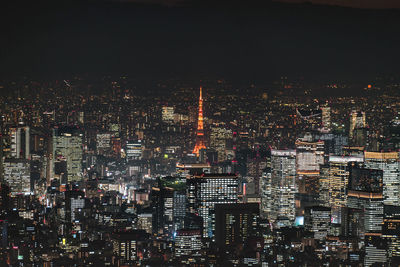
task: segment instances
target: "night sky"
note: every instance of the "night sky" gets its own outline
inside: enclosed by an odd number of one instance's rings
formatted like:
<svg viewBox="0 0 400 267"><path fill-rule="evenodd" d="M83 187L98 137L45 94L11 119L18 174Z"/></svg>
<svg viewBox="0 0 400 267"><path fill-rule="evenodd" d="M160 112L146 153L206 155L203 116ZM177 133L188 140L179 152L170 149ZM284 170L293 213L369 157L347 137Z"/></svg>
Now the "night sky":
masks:
<svg viewBox="0 0 400 267"><path fill-rule="evenodd" d="M400 73L400 10L362 9L307 4L292 4L263 1L153 1L13 1L0 7L2 36L0 46L1 52L0 69L2 78L24 75L50 78L84 73L93 75L114 74L124 74L152 79L175 77L223 77L228 79L261 80L273 79L282 75L312 79L360 79L368 79L375 75ZM396 7L393 1L383 1L388 5L383 7ZM154 2L149 4L137 2Z"/></svg>

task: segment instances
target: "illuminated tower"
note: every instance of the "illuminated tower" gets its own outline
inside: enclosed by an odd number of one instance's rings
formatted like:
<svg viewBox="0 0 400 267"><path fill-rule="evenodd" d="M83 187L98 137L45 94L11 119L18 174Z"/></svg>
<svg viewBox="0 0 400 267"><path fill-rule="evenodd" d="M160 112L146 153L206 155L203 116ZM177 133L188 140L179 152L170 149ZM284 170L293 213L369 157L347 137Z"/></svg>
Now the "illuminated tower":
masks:
<svg viewBox="0 0 400 267"><path fill-rule="evenodd" d="M199 105L198 114L198 122L197 127L196 142L195 147L192 152L198 156L201 149L206 149L204 138L203 116L203 106L202 91L202 87L200 87Z"/></svg>

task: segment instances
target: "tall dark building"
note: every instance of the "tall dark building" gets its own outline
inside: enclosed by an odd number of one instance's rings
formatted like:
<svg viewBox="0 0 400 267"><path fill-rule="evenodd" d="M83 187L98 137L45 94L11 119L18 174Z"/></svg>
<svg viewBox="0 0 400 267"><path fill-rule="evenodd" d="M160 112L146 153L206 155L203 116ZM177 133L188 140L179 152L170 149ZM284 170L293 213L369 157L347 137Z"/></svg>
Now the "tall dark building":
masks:
<svg viewBox="0 0 400 267"><path fill-rule="evenodd" d="M348 190L363 191L373 192L375 193L382 192L383 188L383 171L381 170L364 168L359 164L353 161L350 165L350 170L348 186Z"/></svg>
<svg viewBox="0 0 400 267"><path fill-rule="evenodd" d="M203 237L207 237L211 238L214 236L215 228L215 205L220 204L237 203L238 197L238 176L231 174L204 174L196 176L192 176L187 179L187 212L199 215L203 220Z"/></svg>
<svg viewBox="0 0 400 267"><path fill-rule="evenodd" d="M260 210L258 203L237 203L233 204L215 204L216 222L216 227L215 236L218 247L226 249L233 248L238 245L246 245L250 240L252 238L258 237L258 226Z"/></svg>
<svg viewBox="0 0 400 267"><path fill-rule="evenodd" d="M112 235L113 249L115 255L117 255L117 258L115 262L115 266L124 266L133 264L138 262L142 257L143 259L143 254L146 250L146 242L148 241L149 235L143 230L131 230L129 231L121 231L117 232Z"/></svg>
<svg viewBox="0 0 400 267"><path fill-rule="evenodd" d="M0 214L5 211L9 210L10 208L10 188L7 184L3 183L0 183Z"/></svg>
<svg viewBox="0 0 400 267"><path fill-rule="evenodd" d="M400 260L400 241L399 237L400 233L400 206L384 206L384 217L382 233L383 238L387 241L387 246L388 256L392 265L390 266L399 266Z"/></svg>
<svg viewBox="0 0 400 267"><path fill-rule="evenodd" d="M183 226L186 210L186 192L185 190L186 184L176 177L162 177L164 178L159 178L158 187L153 187L151 197L153 205L153 233L161 233L171 238L176 230L182 228Z"/></svg>

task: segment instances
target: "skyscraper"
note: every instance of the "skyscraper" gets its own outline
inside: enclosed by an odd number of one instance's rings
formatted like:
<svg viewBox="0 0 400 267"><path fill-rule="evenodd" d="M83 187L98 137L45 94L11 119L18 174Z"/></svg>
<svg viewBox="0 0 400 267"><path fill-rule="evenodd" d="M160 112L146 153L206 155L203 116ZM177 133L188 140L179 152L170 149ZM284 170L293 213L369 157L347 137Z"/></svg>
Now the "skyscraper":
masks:
<svg viewBox="0 0 400 267"><path fill-rule="evenodd" d="M11 193L14 195L17 194L27 194L31 193L30 164L29 160L23 159L6 159L4 162L4 178L5 182L9 185Z"/></svg>
<svg viewBox="0 0 400 267"><path fill-rule="evenodd" d="M174 233L178 229L182 227L186 209L186 195L185 188L186 184L180 179L176 177L165 177L161 178L158 178L158 187L152 187L151 197L153 204L153 233L161 233L168 238L172 238Z"/></svg>
<svg viewBox="0 0 400 267"><path fill-rule="evenodd" d="M53 129L53 158L61 157L66 159L67 163L68 181L78 181L81 179L82 169L82 134L77 131L77 129L69 128Z"/></svg>
<svg viewBox="0 0 400 267"><path fill-rule="evenodd" d="M204 138L204 134L203 115L203 104L202 91L202 87L200 87L199 105L198 110L198 120L196 138L196 142L195 146L193 150L193 154L195 154L198 156L201 149L205 149L206 147Z"/></svg>
<svg viewBox="0 0 400 267"><path fill-rule="evenodd" d="M259 203L238 203L236 204L218 204L215 206L216 212L216 242L218 247L226 249L233 248L238 245L246 245L250 238L257 236L257 231L259 216Z"/></svg>
<svg viewBox="0 0 400 267"><path fill-rule="evenodd" d="M218 161L221 162L227 159L227 152L226 154L227 146L227 141L232 138L232 130L227 128L224 124L214 124L211 126L210 139L210 148L214 149L218 154Z"/></svg>
<svg viewBox="0 0 400 267"><path fill-rule="evenodd" d="M352 139L353 137L354 129L359 128L365 128L366 126L366 117L365 112L359 112L355 110L354 109L351 113L350 119L349 138Z"/></svg>
<svg viewBox="0 0 400 267"><path fill-rule="evenodd" d="M29 159L30 151L30 128L28 127L18 127L14 128L10 128L11 148L11 157L16 158L20 158Z"/></svg>
<svg viewBox="0 0 400 267"><path fill-rule="evenodd" d="M199 230L187 229L181 229L183 230L179 230L176 232L175 243L175 257L194 256L200 252L202 246L201 237L201 231Z"/></svg>
<svg viewBox="0 0 400 267"><path fill-rule="evenodd" d="M236 175L226 174L204 174L193 176L187 179L187 208L190 213L198 214L203 220L203 237L213 238L215 231L215 205L220 204L237 203L238 197L238 178Z"/></svg>
<svg viewBox="0 0 400 267"><path fill-rule="evenodd" d="M266 214L268 219L277 225L281 225L280 220L286 224L292 224L295 219L295 194L297 191L295 180L296 176L296 150L271 150L271 167L270 169L263 178L263 188L267 189L268 192L262 192L263 198L262 202L264 207L263 210Z"/></svg>
<svg viewBox="0 0 400 267"><path fill-rule="evenodd" d="M322 112L322 125L323 129L324 129L329 131L331 127L331 108L329 106L325 106L321 108Z"/></svg>
<svg viewBox="0 0 400 267"><path fill-rule="evenodd" d="M174 114L175 110L174 107L167 106L163 106L162 109L162 121L166 123L173 123L174 119Z"/></svg>
<svg viewBox="0 0 400 267"><path fill-rule="evenodd" d="M318 240L323 240L328 234L331 218L331 209L327 207L318 206L314 206L312 207L307 207L305 213L305 225L307 229L311 231L314 235L314 238Z"/></svg>
<svg viewBox="0 0 400 267"><path fill-rule="evenodd" d="M366 168L382 170L383 172L383 190L384 204L389 205L400 206L400 171L399 152L389 152L385 153L373 152L365 152L365 164Z"/></svg>
<svg viewBox="0 0 400 267"><path fill-rule="evenodd" d="M341 217L341 208L346 206L347 200L346 190L348 185L349 175L349 168L348 164L351 162L363 162L363 157L347 156L342 157L338 156L329 156L329 168L328 175L329 191L328 195L329 201L329 205L332 209L332 221L336 223L340 223Z"/></svg>
<svg viewBox="0 0 400 267"><path fill-rule="evenodd" d="M118 266L127 265L131 265L137 261L139 261L142 256L144 248L149 236L144 230L131 230L127 231L121 231L117 232L112 235L113 248L113 252L117 255L116 264Z"/></svg>

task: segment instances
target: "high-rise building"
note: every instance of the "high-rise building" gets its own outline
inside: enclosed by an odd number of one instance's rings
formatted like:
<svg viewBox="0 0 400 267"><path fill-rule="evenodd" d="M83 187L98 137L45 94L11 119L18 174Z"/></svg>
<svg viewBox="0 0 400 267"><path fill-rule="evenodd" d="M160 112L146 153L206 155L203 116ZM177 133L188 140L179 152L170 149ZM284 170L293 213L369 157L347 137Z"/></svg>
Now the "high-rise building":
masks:
<svg viewBox="0 0 400 267"><path fill-rule="evenodd" d="M329 106L325 106L321 108L322 112L322 125L323 129L328 130L332 129L331 128L331 108Z"/></svg>
<svg viewBox="0 0 400 267"><path fill-rule="evenodd" d="M10 208L10 187L6 184L4 182L0 182L0 215L4 213L2 212L7 212Z"/></svg>
<svg viewBox="0 0 400 267"><path fill-rule="evenodd" d="M112 235L113 247L113 251L117 258L115 266L120 266L138 264L140 263L140 259L143 257L143 253L145 249L145 245L143 245L147 242L149 235L143 230L132 230L128 231L123 231L117 232Z"/></svg>
<svg viewBox="0 0 400 267"><path fill-rule="evenodd" d="M142 159L142 144L141 140L137 140L139 141L128 141L126 145L126 159L127 161L134 160L138 160Z"/></svg>
<svg viewBox="0 0 400 267"><path fill-rule="evenodd" d="M10 189L12 195L21 194L31 194L31 179L30 172L31 172L29 160L23 159L5 159L3 164L4 168L4 181L9 185Z"/></svg>
<svg viewBox="0 0 400 267"><path fill-rule="evenodd" d="M153 187L151 193L151 198L152 202L153 212L152 221L153 219L152 227L153 233L160 234L164 235L172 239L173 233L173 190L164 188L157 188Z"/></svg>
<svg viewBox="0 0 400 267"><path fill-rule="evenodd" d="M342 216L341 227L341 232L343 236L350 238L353 238L357 240L362 240L360 239L364 238L365 233L364 220L364 210L359 208L352 208L346 207L341 209L343 210L341 212Z"/></svg>
<svg viewBox="0 0 400 267"><path fill-rule="evenodd" d="M365 152L365 164L366 168L372 169L383 170L383 190L384 204L389 205L400 206L400 169L399 152Z"/></svg>
<svg viewBox="0 0 400 267"><path fill-rule="evenodd" d="M74 191L66 191L65 194L65 220L71 222L75 222L77 216L76 216L80 211L82 209L85 207L85 195L83 191L78 191L72 190Z"/></svg>
<svg viewBox="0 0 400 267"><path fill-rule="evenodd" d="M188 212L199 215L203 220L203 237L213 238L215 231L215 205L220 204L237 203L238 199L238 178L236 175L228 174L202 174L189 177L187 180L187 206Z"/></svg>
<svg viewBox="0 0 400 267"><path fill-rule="evenodd" d="M321 205L326 207L330 207L330 199L329 194L330 190L329 169L329 164L325 164L320 167L319 185L319 201Z"/></svg>
<svg viewBox="0 0 400 267"><path fill-rule="evenodd" d="M111 137L112 137L111 133L100 133L96 135L96 148L97 154L102 155L106 154L111 153Z"/></svg>
<svg viewBox="0 0 400 267"><path fill-rule="evenodd" d="M297 175L302 176L300 175L305 175L314 174L319 175L320 165L324 164L324 141L319 141L313 142L311 135L307 135L303 138L296 139L296 163Z"/></svg>
<svg viewBox="0 0 400 267"><path fill-rule="evenodd" d="M137 224L137 228L140 230L145 230L148 234L152 234L152 213L139 213L138 216Z"/></svg>
<svg viewBox="0 0 400 267"><path fill-rule="evenodd" d="M10 128L10 132L11 144L10 153L12 158L16 158L29 159L30 151L30 128L26 126L27 127L22 127Z"/></svg>
<svg viewBox="0 0 400 267"><path fill-rule="evenodd" d="M195 146L193 150L193 154L199 155L201 149L206 149L204 134L203 114L203 104L202 91L202 87L200 87L199 105L198 108L198 120L196 136L196 142Z"/></svg>
<svg viewBox="0 0 400 267"><path fill-rule="evenodd" d="M383 207L384 209L382 193L380 192L357 191L353 190L349 190L347 194L347 205L349 208L358 209L363 211L363 218L364 226L362 227L366 233L382 233L383 213Z"/></svg>
<svg viewBox="0 0 400 267"><path fill-rule="evenodd" d="M57 128L53 130L53 167L54 165L54 159L57 159L58 157L62 157L66 159L67 163L68 181L80 181L82 178L82 135L77 129L73 128ZM54 176L54 171L52 176Z"/></svg>
<svg viewBox="0 0 400 267"><path fill-rule="evenodd" d="M314 238L318 240L322 240L325 239L328 234L330 228L331 216L331 209L327 207L318 206L315 206L311 207L307 207L305 213L304 219L305 227L314 234Z"/></svg>
<svg viewBox="0 0 400 267"><path fill-rule="evenodd" d="M380 234L366 234L365 237L365 248L364 265L362 265L366 267L375 266L384 266L387 262L387 246L385 241L381 236Z"/></svg>
<svg viewBox="0 0 400 267"><path fill-rule="evenodd" d="M349 168L350 172L349 177L348 188L349 190L362 191L367 192L382 193L383 185L383 171L378 169L372 169L364 168L362 164L354 162L351 162Z"/></svg>
<svg viewBox="0 0 400 267"><path fill-rule="evenodd" d="M262 201L263 205L263 210L266 214L267 218L278 226L284 226L279 223L280 220L290 224L294 223L295 219L295 195L297 192L296 181L295 183L296 175L296 150L271 150L271 167L262 179L263 183Z"/></svg>
<svg viewBox="0 0 400 267"><path fill-rule="evenodd" d="M218 161L223 161L227 159L226 154L227 145L227 141L232 138L232 130L228 129L222 125L219 125L215 124L211 126L210 133L210 148L214 149L218 154Z"/></svg>
<svg viewBox="0 0 400 267"><path fill-rule="evenodd" d="M343 223L346 229L346 235L366 240L365 241L365 251L364 266L370 266L376 263L380 264L386 261L386 246L385 241L382 237L382 230L384 211L383 184L383 175L382 170L361 168L361 164L349 163L350 171L347 194L347 206L349 210ZM356 223L359 225L354 225Z"/></svg>
<svg viewBox="0 0 400 267"><path fill-rule="evenodd" d="M367 128L355 128L353 131L353 136L351 142L352 145L358 147L369 148L370 144L369 137L369 129Z"/></svg>
<svg viewBox="0 0 400 267"><path fill-rule="evenodd" d="M178 257L193 256L200 255L200 251L202 247L202 243L201 238L202 238L200 230L188 229L180 229L182 230L177 230L175 238L175 257L180 258Z"/></svg>
<svg viewBox="0 0 400 267"><path fill-rule="evenodd" d="M235 204L218 204L215 206L216 220L216 232L215 230L216 243L218 247L228 250L233 248L238 245L246 245L250 238L254 238L257 237L258 231L259 216L260 212L258 203L237 203Z"/></svg>
<svg viewBox="0 0 400 267"><path fill-rule="evenodd" d="M382 229L383 215L383 171L381 170L364 168L361 164L352 162L354 163L349 164L350 172L347 191L347 206L352 209L358 209L362 215L359 227L361 229L366 233L381 233Z"/></svg>
<svg viewBox="0 0 400 267"><path fill-rule="evenodd" d="M366 126L366 117L365 112L359 112L354 110L351 112L350 119L349 138L351 139L353 138L354 130L354 129L359 128L365 128Z"/></svg>
<svg viewBox="0 0 400 267"><path fill-rule="evenodd" d="M296 166L298 194L297 196L299 201L296 202L297 213L302 213L305 206L313 206L317 205L317 202L319 190L319 186L320 166L324 164L324 141L317 141L313 142L311 134L307 134L302 138L296 139Z"/></svg>
<svg viewBox="0 0 400 267"><path fill-rule="evenodd" d="M152 228L154 233L162 233L167 237L172 239L173 236L177 229L181 229L183 225L186 209L186 193L185 189L186 185L179 177L164 177L159 179L159 187L153 187L151 196L153 204L153 224Z"/></svg>
<svg viewBox="0 0 400 267"><path fill-rule="evenodd" d="M332 209L332 221L335 223L340 223L341 218L340 216L341 208L346 206L347 200L347 196L346 192L349 178L349 163L354 162L362 162L365 160L361 157L341 156L330 156L329 159L329 197L329 205Z"/></svg>
<svg viewBox="0 0 400 267"><path fill-rule="evenodd" d="M383 238L387 241L388 253L388 258L392 260L394 258L399 259L400 255L400 241L399 237L400 229L400 206L384 206L384 216L382 234Z"/></svg>
<svg viewBox="0 0 400 267"><path fill-rule="evenodd" d="M174 120L174 111L175 111L174 107L164 106L162 108L162 121L168 123L172 123Z"/></svg>

